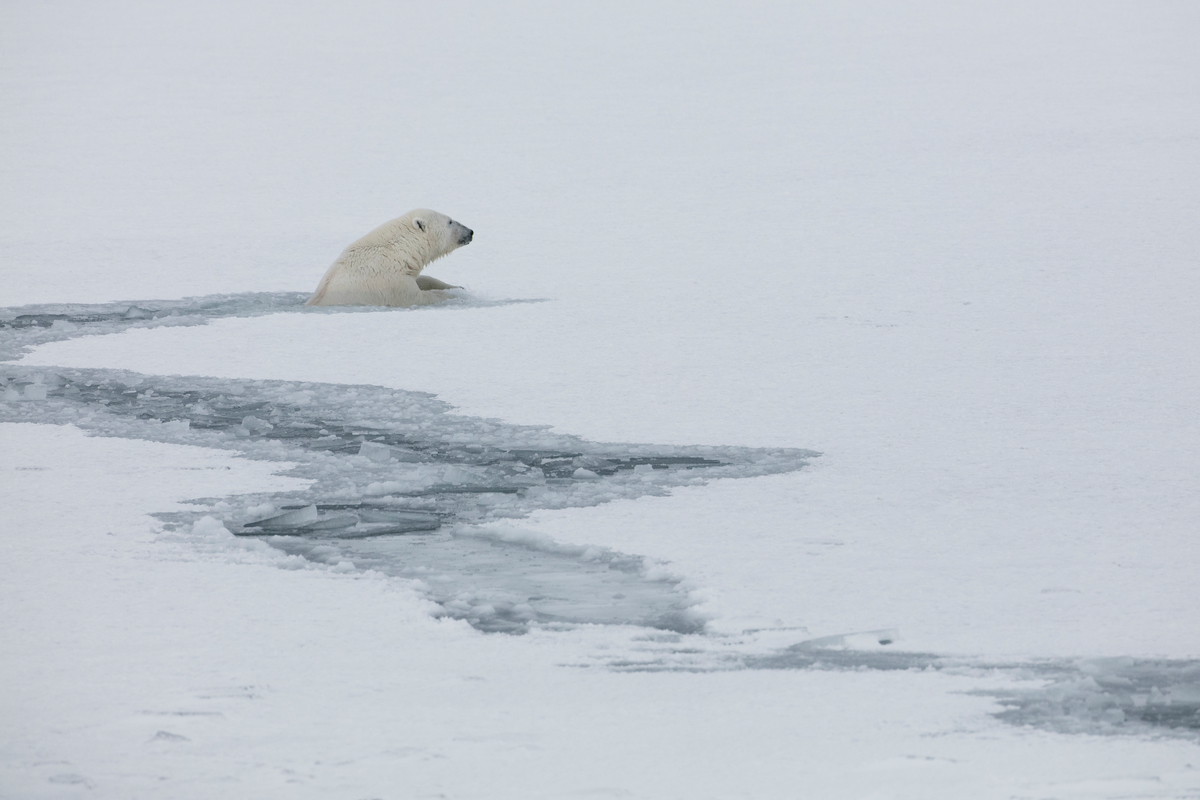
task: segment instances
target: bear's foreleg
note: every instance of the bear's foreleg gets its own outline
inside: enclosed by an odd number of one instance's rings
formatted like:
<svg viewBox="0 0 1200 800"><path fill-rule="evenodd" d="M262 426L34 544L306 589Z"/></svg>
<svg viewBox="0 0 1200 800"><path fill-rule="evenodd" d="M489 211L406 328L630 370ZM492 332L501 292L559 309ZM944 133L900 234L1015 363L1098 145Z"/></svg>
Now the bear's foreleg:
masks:
<svg viewBox="0 0 1200 800"><path fill-rule="evenodd" d="M417 285L422 291L437 290L455 289L463 287L448 284L430 276L418 275L416 278Z"/></svg>

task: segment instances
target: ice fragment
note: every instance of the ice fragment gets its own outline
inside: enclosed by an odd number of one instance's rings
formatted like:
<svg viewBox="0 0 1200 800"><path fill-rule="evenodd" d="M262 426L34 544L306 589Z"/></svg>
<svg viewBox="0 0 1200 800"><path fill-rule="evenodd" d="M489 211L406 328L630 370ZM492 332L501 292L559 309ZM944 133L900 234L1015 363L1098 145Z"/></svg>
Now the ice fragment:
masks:
<svg viewBox="0 0 1200 800"><path fill-rule="evenodd" d="M365 441L360 445L358 453L374 462L386 462L392 460L392 455L391 448L385 445L372 442Z"/></svg>
<svg viewBox="0 0 1200 800"><path fill-rule="evenodd" d="M276 516L254 522L246 523L243 527L259 527L267 530L293 528L315 521L319 518L317 506L313 504L303 508L286 512Z"/></svg>

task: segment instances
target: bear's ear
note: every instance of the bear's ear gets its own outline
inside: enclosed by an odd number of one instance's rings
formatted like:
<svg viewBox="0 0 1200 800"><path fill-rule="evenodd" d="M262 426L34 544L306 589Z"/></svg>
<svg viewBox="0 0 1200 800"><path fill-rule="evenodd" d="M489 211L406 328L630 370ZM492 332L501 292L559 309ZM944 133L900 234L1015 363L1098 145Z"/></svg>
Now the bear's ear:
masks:
<svg viewBox="0 0 1200 800"><path fill-rule="evenodd" d="M424 221L418 217L413 220L413 224L422 232L426 230L426 226Z"/></svg>

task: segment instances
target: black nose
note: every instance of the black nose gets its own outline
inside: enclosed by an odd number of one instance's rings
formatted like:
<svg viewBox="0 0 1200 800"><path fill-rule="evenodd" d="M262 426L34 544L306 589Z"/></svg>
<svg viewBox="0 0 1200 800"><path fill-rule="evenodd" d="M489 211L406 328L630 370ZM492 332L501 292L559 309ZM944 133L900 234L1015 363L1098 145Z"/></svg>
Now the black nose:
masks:
<svg viewBox="0 0 1200 800"><path fill-rule="evenodd" d="M473 230L467 229L464 235L459 238L458 243L460 245L465 245L471 242L473 238Z"/></svg>

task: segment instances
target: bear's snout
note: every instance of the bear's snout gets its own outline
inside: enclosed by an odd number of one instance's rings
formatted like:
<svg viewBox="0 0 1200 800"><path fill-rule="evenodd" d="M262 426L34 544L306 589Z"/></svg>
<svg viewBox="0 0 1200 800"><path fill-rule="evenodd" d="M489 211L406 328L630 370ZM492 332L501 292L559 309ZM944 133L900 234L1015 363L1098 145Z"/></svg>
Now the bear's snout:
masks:
<svg viewBox="0 0 1200 800"><path fill-rule="evenodd" d="M465 229L465 231L459 238L457 242L458 245L461 246L468 244L472 241L473 237L473 230L469 229Z"/></svg>

